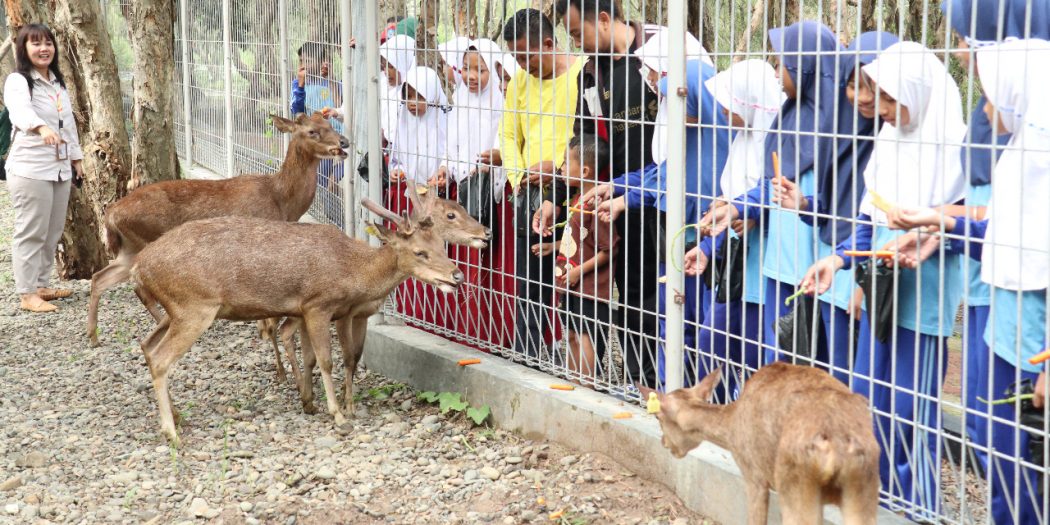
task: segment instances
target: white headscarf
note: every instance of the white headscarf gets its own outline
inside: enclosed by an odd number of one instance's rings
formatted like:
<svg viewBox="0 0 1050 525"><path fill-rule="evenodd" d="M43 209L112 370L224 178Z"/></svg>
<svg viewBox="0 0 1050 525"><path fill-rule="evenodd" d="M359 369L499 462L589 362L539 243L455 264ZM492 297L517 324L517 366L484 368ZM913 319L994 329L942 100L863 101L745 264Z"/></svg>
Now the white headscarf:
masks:
<svg viewBox="0 0 1050 525"><path fill-rule="evenodd" d="M735 198L755 187L764 175L765 165L765 133L776 119L785 97L775 71L765 60L752 59L736 63L705 82L706 89L713 94L718 104L741 116L746 127L742 129L735 129L736 134L729 148L729 156L722 173L720 183L724 196Z"/></svg>
<svg viewBox="0 0 1050 525"><path fill-rule="evenodd" d="M998 111L998 115L1012 136L995 167L991 181L992 194L988 210L989 219L982 256L982 280L997 287L1013 290L1038 290L1050 287L1050 204L1046 201L1050 193L1050 100L1046 90L1050 83L1050 43L1035 39L1010 41L977 51L977 72L986 95Z"/></svg>
<svg viewBox="0 0 1050 525"><path fill-rule="evenodd" d="M640 47L634 51L635 56L643 63L640 72L644 81L651 91L659 96L658 86L650 84L648 77L648 70L656 71L661 77L666 76L670 67L669 55L671 42L669 30L665 27L661 27ZM653 161L657 164L661 164L667 157L667 104L664 98L660 97L651 146ZM714 65L708 53L697 39L689 33L685 33L685 47L686 61L700 59L709 64Z"/></svg>
<svg viewBox="0 0 1050 525"><path fill-rule="evenodd" d="M397 136L397 126L401 105L401 85L404 81L407 74L416 64L416 40L406 35L396 35L385 42L380 46L378 51L379 55L398 71L401 82L394 86L388 86L383 92L383 98L381 106L381 125L384 135L390 142Z"/></svg>
<svg viewBox="0 0 1050 525"><path fill-rule="evenodd" d="M462 64L462 57L466 50L471 44L471 39L464 36L456 36L437 46L437 50L443 61L453 69L457 89L462 82L462 74L461 70Z"/></svg>
<svg viewBox="0 0 1050 525"><path fill-rule="evenodd" d="M907 126L883 125L876 139L873 154L864 172L864 180L868 191L862 201L859 211L869 215L879 224L887 224L886 214L873 205L872 190L895 206L904 208L932 207L955 202L964 196L968 182L960 163L960 147L966 131L958 87L941 61L921 44L901 41L884 50L876 60L861 68L879 88L907 108L910 117Z"/></svg>
<svg viewBox="0 0 1050 525"><path fill-rule="evenodd" d="M424 185L438 168L444 157L446 149L447 117L446 111L448 103L437 72L428 67L415 67L409 71L405 77L405 85L410 86L418 92L428 103L428 109L422 117L416 117L402 104L397 131L397 138L393 146L392 164L405 172L406 177Z"/></svg>
<svg viewBox="0 0 1050 525"><path fill-rule="evenodd" d="M462 59L466 57L467 53L476 50L490 71L489 82L476 93L472 93L467 87L465 83L457 88L453 96L453 108L449 116L449 133L446 152L446 163L450 176L458 183L465 179L475 167L478 155L492 148L492 144L496 141L504 103L504 96L498 87L500 80L492 64L503 56L503 52L495 42L487 39L480 39L472 42L461 56L460 68L466 72ZM493 197L498 200L502 197L506 178L502 176L502 170L498 170L500 175L493 172Z"/></svg>

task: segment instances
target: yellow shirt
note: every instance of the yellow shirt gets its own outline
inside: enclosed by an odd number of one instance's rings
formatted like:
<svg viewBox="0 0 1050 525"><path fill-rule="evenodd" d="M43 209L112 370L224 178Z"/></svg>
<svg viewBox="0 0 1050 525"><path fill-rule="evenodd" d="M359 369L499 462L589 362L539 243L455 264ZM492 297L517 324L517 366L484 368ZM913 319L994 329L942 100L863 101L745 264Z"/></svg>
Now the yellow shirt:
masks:
<svg viewBox="0 0 1050 525"><path fill-rule="evenodd" d="M500 147L503 167L512 185L516 188L525 176L528 168L541 161L553 161L559 166L563 163L565 149L573 134L579 91L579 75L587 59L580 57L563 74L552 79L539 79L521 69L508 85L503 115L500 127Z"/></svg>

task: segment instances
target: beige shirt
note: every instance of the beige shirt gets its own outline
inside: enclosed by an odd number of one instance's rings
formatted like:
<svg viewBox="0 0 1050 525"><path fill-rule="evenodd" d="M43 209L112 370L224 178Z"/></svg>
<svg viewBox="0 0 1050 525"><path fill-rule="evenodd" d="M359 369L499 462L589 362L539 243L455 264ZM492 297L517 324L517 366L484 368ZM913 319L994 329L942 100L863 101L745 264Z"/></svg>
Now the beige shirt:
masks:
<svg viewBox="0 0 1050 525"><path fill-rule="evenodd" d="M4 87L4 99L13 127L14 138L5 165L7 173L25 178L52 181L67 181L72 177L71 160L81 160L83 155L68 93L57 81L53 75L47 81L35 70L30 74L34 81L32 97L25 78L19 73L12 73L7 77ZM46 144L38 132L28 131L44 124L60 135L68 146L68 158L61 160L57 158L55 146Z"/></svg>

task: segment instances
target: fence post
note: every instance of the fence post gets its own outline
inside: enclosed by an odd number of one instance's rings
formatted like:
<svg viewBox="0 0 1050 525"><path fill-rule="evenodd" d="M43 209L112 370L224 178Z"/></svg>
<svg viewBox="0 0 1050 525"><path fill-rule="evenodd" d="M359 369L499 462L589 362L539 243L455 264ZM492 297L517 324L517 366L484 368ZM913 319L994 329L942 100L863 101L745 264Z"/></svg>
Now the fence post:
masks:
<svg viewBox="0 0 1050 525"><path fill-rule="evenodd" d="M369 179L368 192L369 198L376 202L383 202L382 193L382 150L380 126L379 68L377 10L376 2L366 2L365 24L368 43L366 60L367 68L367 123L372 131L368 133ZM373 245L378 246L379 240L373 237L369 240Z"/></svg>
<svg viewBox="0 0 1050 525"><path fill-rule="evenodd" d="M344 118L343 128L344 132L350 129L353 121L351 98L353 91L351 87L353 80L351 68L352 52L350 45L352 23L350 0L340 0L340 10L341 26L340 30L342 59L342 111ZM343 176L340 182L344 217L344 230L350 237L355 237L356 226L354 184L352 184L354 173L354 166L350 156L342 165ZM358 137L352 137L350 152L356 151L354 143Z"/></svg>
<svg viewBox="0 0 1050 525"><path fill-rule="evenodd" d="M234 137L233 128L234 124L232 82L232 72L231 15L231 0L223 0L222 7L224 75L225 129L226 179L235 176L234 159Z"/></svg>
<svg viewBox="0 0 1050 525"><path fill-rule="evenodd" d="M289 57L287 8L287 0L278 0L278 16L279 48L280 57L278 63L280 70L279 77L281 102L282 106L278 114L283 115L290 111L290 85L291 81ZM290 135L285 133L279 133L282 143L282 150L286 151L290 140ZM291 119L296 115L290 115Z"/></svg>
<svg viewBox="0 0 1050 525"><path fill-rule="evenodd" d="M181 48L183 67L183 101L185 168L192 169L194 160L192 122L192 114L190 102L191 94L192 70L189 34L189 13L188 0L179 0Z"/></svg>
<svg viewBox="0 0 1050 525"><path fill-rule="evenodd" d="M684 48L686 12L685 0L668 0L668 17L670 37L668 83L668 114L679 117L668 119L668 146L666 189L666 234L669 241L666 245L666 291L665 296L666 330L665 352L666 364L665 390L669 392L682 387L684 376L684 306L677 298L679 292L685 292L684 275L677 267L684 258L683 243L671 242L685 222L684 216L686 191L685 176L685 120L680 116L685 115L685 52Z"/></svg>

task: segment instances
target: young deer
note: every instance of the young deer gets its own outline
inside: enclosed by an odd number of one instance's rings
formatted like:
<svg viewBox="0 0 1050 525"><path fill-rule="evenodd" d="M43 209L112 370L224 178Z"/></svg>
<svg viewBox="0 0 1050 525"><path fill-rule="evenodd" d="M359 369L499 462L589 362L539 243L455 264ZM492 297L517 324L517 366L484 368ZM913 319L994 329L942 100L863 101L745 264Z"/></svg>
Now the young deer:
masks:
<svg viewBox="0 0 1050 525"><path fill-rule="evenodd" d="M305 338L320 364L329 410L338 426L347 422L337 402L331 372L329 325L332 321L352 318L386 296L409 276L437 286L442 292L451 293L462 282L463 274L447 256L443 240L432 233L428 219L416 224L404 218L395 232L378 223L373 226L385 245L375 248L362 241L349 238L334 226L282 222L240 217L225 217L191 222L178 227L143 249L136 257L130 274L143 301L157 300L167 313L142 345L156 391L162 432L177 445L174 411L168 390L168 372L215 319L252 320L289 316L303 318ZM366 206L379 208L369 201Z"/></svg>
<svg viewBox="0 0 1050 525"><path fill-rule="evenodd" d="M92 346L98 346L97 324L98 304L104 291L126 280L134 256L150 243L177 226L193 220L225 216L243 216L285 221L297 221L309 208L314 198L317 184L317 170L321 159L346 159L349 142L333 130L327 120L317 113L310 117L300 114L294 121L271 115L274 125L280 132L293 134L280 172L273 175L250 174L217 181L195 180L178 180L161 182L140 187L111 206L105 215L107 247L116 256L107 266L92 276L87 331ZM161 315L154 304L145 304L158 321ZM283 368L279 368L279 376L283 376Z"/></svg>
<svg viewBox="0 0 1050 525"><path fill-rule="evenodd" d="M663 433L662 444L680 459L704 441L709 441L731 452L746 482L749 525L767 523L769 489L776 490L780 498L782 522L786 525L823 524L823 504L839 504L846 525L875 525L879 490L879 448L874 436L872 418L864 397L850 392L845 386L822 370L779 362L760 369L750 377L738 401L728 405L710 404L711 394L721 379L721 369L712 372L695 387L660 396L659 420Z"/></svg>
<svg viewBox="0 0 1050 525"><path fill-rule="evenodd" d="M420 199L414 183L409 182L409 197L412 204L411 219L417 223L428 217L433 224L431 230L448 243L482 249L486 248L492 237L491 229L483 225L469 215L465 208L456 201L438 198L436 192L429 191ZM284 344L286 356L290 366L295 384L300 385L300 372L295 354L294 336L300 327L300 320L291 317L282 324L281 340ZM270 341L274 349L279 382L285 381L283 365L281 360L278 339L279 319L267 319L258 322L258 328L261 338ZM401 221L401 217L381 208L371 210L395 224ZM380 308L383 301L379 301Z"/></svg>

